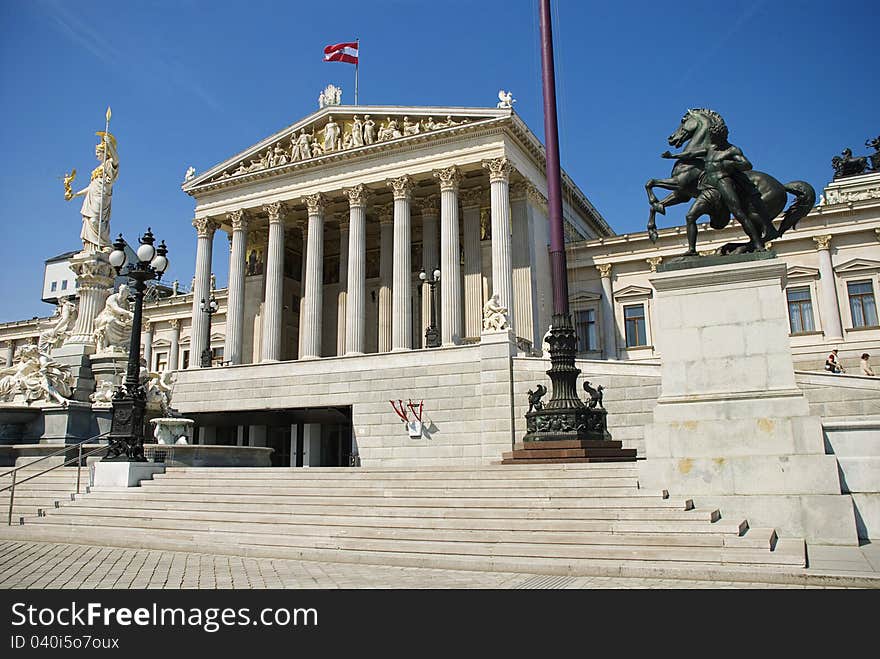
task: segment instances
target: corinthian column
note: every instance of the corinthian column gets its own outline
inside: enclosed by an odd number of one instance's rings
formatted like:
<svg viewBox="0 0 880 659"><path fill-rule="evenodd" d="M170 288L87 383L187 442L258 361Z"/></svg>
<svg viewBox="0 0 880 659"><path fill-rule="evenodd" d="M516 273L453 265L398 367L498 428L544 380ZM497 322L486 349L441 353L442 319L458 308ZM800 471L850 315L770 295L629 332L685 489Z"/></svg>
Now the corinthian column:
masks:
<svg viewBox="0 0 880 659"><path fill-rule="evenodd" d="M193 294L192 319L189 368L199 368L201 362L200 357L203 351L208 344L206 315L201 309L201 300L210 298L210 283L212 260L212 250L214 233L220 226L209 217L193 219L192 225L196 228L198 237Z"/></svg>
<svg viewBox="0 0 880 659"><path fill-rule="evenodd" d="M228 293L226 331L224 357L232 364L242 364L244 309L244 292L246 261L246 234L248 226L248 220L243 210L239 209L228 213L227 218L232 225Z"/></svg>
<svg viewBox="0 0 880 659"><path fill-rule="evenodd" d="M464 266L464 334L468 337L480 337L482 325L482 283L480 237L480 208L484 192L479 188L470 188L461 192L463 230Z"/></svg>
<svg viewBox="0 0 880 659"><path fill-rule="evenodd" d="M388 181L388 186L392 189L394 201L394 225L392 301L392 350L408 350L412 348L412 313L411 222L410 209L413 184L411 178L407 175Z"/></svg>
<svg viewBox="0 0 880 659"><path fill-rule="evenodd" d="M509 177L513 168L509 160L504 156L483 163L484 168L488 169L491 188L491 218L493 294L497 294L501 305L507 308L510 328L515 329L511 253L511 227L509 193Z"/></svg>
<svg viewBox="0 0 880 659"><path fill-rule="evenodd" d="M820 276L819 286L822 323L823 332L826 340L843 340L843 334L838 301L837 290L830 252L831 235L813 236L817 246Z"/></svg>
<svg viewBox="0 0 880 659"><path fill-rule="evenodd" d="M284 225L281 215L281 202L276 202L263 206L269 217L269 238L266 263L266 275L265 296L263 312L262 353L262 361L277 361L281 359L282 314L283 310L284 238Z"/></svg>
<svg viewBox="0 0 880 659"><path fill-rule="evenodd" d="M350 206L349 223L347 271L346 275L347 285L347 300L345 321L344 354L360 355L364 353L366 329L365 323L366 311L365 305L366 291L366 208L368 192L364 185L358 185L345 191L348 197Z"/></svg>
<svg viewBox="0 0 880 659"><path fill-rule="evenodd" d="M389 352L392 348L392 292L394 231L393 220L393 206L389 204L379 208L380 236L380 283L378 305L378 352Z"/></svg>
<svg viewBox="0 0 880 659"><path fill-rule="evenodd" d="M339 289L337 297L337 338L336 355L343 355L345 351L347 315L347 303L349 246L349 235L350 215L340 213L336 216L339 224L339 248L340 252L339 259Z"/></svg>
<svg viewBox="0 0 880 659"><path fill-rule="evenodd" d="M179 351L180 329L180 320L175 318L170 320L169 322L172 332L170 343L170 348L168 364L168 368L171 370L176 370L180 368L179 363Z"/></svg>
<svg viewBox="0 0 880 659"><path fill-rule="evenodd" d="M441 256L440 260L441 280L440 288L441 296L441 336L443 346L461 343L462 331L461 275L460 268L458 198L459 185L461 180L460 171L454 166L433 173L439 179L441 194Z"/></svg>
<svg viewBox="0 0 880 659"><path fill-rule="evenodd" d="M302 359L315 359L321 357L323 286L323 230L326 199L320 192L303 198L308 208L308 219L304 316L304 331Z"/></svg>
<svg viewBox="0 0 880 659"><path fill-rule="evenodd" d="M143 323L142 334L143 355L148 371L152 371L152 354L153 332L153 326L151 322L147 321Z"/></svg>
<svg viewBox="0 0 880 659"><path fill-rule="evenodd" d="M603 293L602 296L602 322L605 352L606 359L611 360L617 360L617 334L613 302L613 292L611 276L612 264L601 264L596 266L600 274Z"/></svg>
<svg viewBox="0 0 880 659"><path fill-rule="evenodd" d="M431 278L434 270L439 267L438 229L439 207L439 200L436 195L429 195L423 199L421 204L422 220L422 267L426 273L427 278ZM432 302L430 291L430 286L426 283L422 283L421 327L416 337L417 345L424 347L425 331L429 322ZM437 321L440 322L440 309L435 310Z"/></svg>
<svg viewBox="0 0 880 659"><path fill-rule="evenodd" d="M95 345L93 334L94 330L94 319L104 307L114 285L114 270L110 265L107 255L101 252L91 253L80 252L71 259L70 267L76 276L76 289L79 299L76 319L72 333L66 344L78 344L91 346Z"/></svg>

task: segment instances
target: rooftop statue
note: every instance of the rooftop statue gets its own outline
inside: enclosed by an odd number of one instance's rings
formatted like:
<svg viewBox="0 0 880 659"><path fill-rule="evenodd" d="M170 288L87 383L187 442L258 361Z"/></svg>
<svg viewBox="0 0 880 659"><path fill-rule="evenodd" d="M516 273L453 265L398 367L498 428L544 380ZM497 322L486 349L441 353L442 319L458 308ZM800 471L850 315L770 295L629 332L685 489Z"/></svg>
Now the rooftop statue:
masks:
<svg viewBox="0 0 880 659"><path fill-rule="evenodd" d="M102 139L95 147L95 155L100 164L92 172L88 186L74 193L71 186L76 174L75 169L64 176L65 196L68 201L76 197L85 197L81 206L82 226L81 236L84 252L100 252L110 248L110 225L112 190L118 176L119 162L116 138L107 131L100 131L95 134ZM109 125L110 111L108 107L107 120Z"/></svg>
<svg viewBox="0 0 880 659"><path fill-rule="evenodd" d="M704 215L709 215L711 228L723 230L734 216L750 239L746 243L727 243L717 251L722 254L764 251L767 243L795 227L800 219L809 213L816 199L815 190L805 181L794 181L783 184L768 174L755 170L741 149L728 141L728 129L721 115L709 109L693 109L686 112L678 128L668 139L670 146L684 149L679 153L664 152L661 157L675 160L670 177L665 179L650 179L645 185L651 208L647 228L649 238L655 243L658 237L655 219L657 213L665 215L666 207L694 200L686 215L688 246L687 256L696 256L697 220ZM658 201L653 190L656 186L672 191L666 198ZM777 228L772 222L784 209L784 216ZM787 192L796 198L786 210Z"/></svg>
<svg viewBox="0 0 880 659"><path fill-rule="evenodd" d="M864 156L858 157L853 156L851 149L845 147L840 156L834 156L832 159L832 166L835 170L834 179L859 175L866 172L868 164L868 158ZM872 144L866 143L870 146Z"/></svg>

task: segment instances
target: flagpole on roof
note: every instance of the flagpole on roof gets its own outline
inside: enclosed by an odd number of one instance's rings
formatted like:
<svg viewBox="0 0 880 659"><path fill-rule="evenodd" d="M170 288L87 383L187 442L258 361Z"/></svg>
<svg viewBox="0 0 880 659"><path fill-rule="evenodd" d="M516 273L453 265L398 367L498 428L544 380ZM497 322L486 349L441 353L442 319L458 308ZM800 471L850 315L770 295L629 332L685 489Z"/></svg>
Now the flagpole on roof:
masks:
<svg viewBox="0 0 880 659"><path fill-rule="evenodd" d="M357 60L355 64L355 80L354 103L356 105L358 105L358 78L359 56L359 39L356 39L356 49L358 54L357 56Z"/></svg>

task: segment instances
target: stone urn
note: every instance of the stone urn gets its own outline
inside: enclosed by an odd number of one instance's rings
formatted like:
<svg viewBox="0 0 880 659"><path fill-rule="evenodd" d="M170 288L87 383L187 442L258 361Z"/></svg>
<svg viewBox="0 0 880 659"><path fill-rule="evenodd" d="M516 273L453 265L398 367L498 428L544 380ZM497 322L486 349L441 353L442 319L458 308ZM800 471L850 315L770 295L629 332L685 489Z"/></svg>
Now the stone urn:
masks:
<svg viewBox="0 0 880 659"><path fill-rule="evenodd" d="M188 444L191 440L193 431L194 421L190 419L179 417L165 417L161 418L155 418L150 421L154 426L154 437L158 444Z"/></svg>

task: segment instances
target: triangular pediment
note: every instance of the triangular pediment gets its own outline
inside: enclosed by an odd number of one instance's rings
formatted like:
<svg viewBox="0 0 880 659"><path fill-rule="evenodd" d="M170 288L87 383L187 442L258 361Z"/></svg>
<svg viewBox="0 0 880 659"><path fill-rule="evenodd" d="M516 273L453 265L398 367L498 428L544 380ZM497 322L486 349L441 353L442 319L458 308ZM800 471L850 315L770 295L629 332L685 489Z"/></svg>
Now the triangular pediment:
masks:
<svg viewBox="0 0 880 659"><path fill-rule="evenodd" d="M848 261L835 267L834 271L839 274L854 272L867 272L880 270L880 261L870 260L872 259L856 258Z"/></svg>
<svg viewBox="0 0 880 659"><path fill-rule="evenodd" d="M171 346L171 342L166 339L160 338L152 342L152 346L155 348L167 348Z"/></svg>
<svg viewBox="0 0 880 659"><path fill-rule="evenodd" d="M819 277L819 272L818 268L812 268L812 267L796 265L788 268L786 276L788 280L797 279L815 279Z"/></svg>
<svg viewBox="0 0 880 659"><path fill-rule="evenodd" d="M511 109L432 107L367 106L333 105L325 107L184 183L182 189L191 194L198 189L212 189L216 186L248 181L340 159L369 154L402 144L429 140L467 130L474 126L506 119L512 115Z"/></svg>
<svg viewBox="0 0 880 659"><path fill-rule="evenodd" d="M602 297L601 294L595 293L591 291L579 291L570 296L570 304L585 303L591 303L600 301Z"/></svg>
<svg viewBox="0 0 880 659"><path fill-rule="evenodd" d="M631 285L614 292L614 300L629 298L638 298L651 297L653 294L653 289L635 285Z"/></svg>

